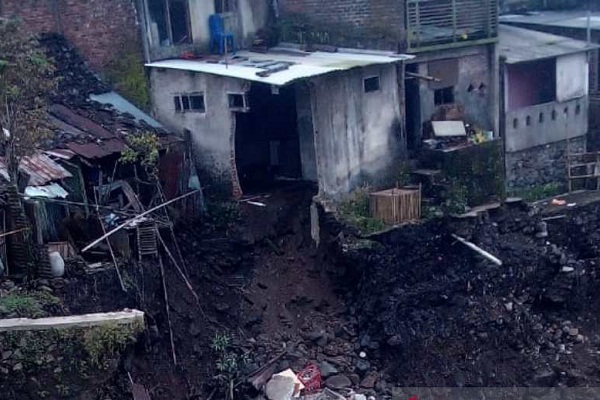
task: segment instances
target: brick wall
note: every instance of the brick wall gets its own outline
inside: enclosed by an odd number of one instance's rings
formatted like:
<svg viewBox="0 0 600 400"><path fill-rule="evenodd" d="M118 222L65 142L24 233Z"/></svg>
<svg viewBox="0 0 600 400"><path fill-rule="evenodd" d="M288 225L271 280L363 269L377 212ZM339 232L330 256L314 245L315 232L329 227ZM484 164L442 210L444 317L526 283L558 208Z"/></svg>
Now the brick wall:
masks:
<svg viewBox="0 0 600 400"><path fill-rule="evenodd" d="M19 17L31 31L39 33L48 32L56 32L61 33L82 52L93 69L100 71L113 59L120 49L125 48L142 52L134 0L0 0L0 17Z"/></svg>
<svg viewBox="0 0 600 400"><path fill-rule="evenodd" d="M401 0L279 0L279 10L283 19L299 16L309 21L314 34L307 34L308 40L322 44L328 44L342 46L363 47L398 50L403 48L404 24L404 8Z"/></svg>

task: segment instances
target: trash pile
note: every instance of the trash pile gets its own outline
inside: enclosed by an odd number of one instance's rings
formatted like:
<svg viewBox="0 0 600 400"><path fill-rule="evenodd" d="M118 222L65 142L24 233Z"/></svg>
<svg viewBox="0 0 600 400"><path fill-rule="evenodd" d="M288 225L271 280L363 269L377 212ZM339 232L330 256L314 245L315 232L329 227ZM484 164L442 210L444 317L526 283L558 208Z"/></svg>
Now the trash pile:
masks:
<svg viewBox="0 0 600 400"><path fill-rule="evenodd" d="M291 368L272 375L265 385L262 381L261 376L264 380L264 371L260 372L251 379L256 389L262 389L268 400L289 400L293 399L314 400L365 400L374 399L374 397L358 393L351 389L352 383L349 378L344 375L336 375L330 376L324 382L317 364L310 364L298 373L295 373Z"/></svg>

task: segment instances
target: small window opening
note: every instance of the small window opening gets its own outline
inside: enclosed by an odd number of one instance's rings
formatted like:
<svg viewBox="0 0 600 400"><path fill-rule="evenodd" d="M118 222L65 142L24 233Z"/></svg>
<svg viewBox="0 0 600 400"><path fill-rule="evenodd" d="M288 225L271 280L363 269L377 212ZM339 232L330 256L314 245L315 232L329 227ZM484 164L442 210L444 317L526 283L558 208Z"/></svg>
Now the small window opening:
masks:
<svg viewBox="0 0 600 400"><path fill-rule="evenodd" d="M551 114L551 118L553 121L556 120L557 114L556 110L553 110Z"/></svg>
<svg viewBox="0 0 600 400"><path fill-rule="evenodd" d="M214 0L215 10L216 14L221 14L226 13L233 12L233 0Z"/></svg>
<svg viewBox="0 0 600 400"><path fill-rule="evenodd" d="M228 102L230 110L245 111L249 109L247 95L243 93L229 93L228 96Z"/></svg>
<svg viewBox="0 0 600 400"><path fill-rule="evenodd" d="M201 93L195 93L191 94L183 94L175 96L174 99L175 111L180 113L189 112L200 112L204 113L206 111L204 95Z"/></svg>
<svg viewBox="0 0 600 400"><path fill-rule="evenodd" d="M454 87L446 87L448 88L438 89L434 91L434 104L437 105L441 105L450 104L454 103Z"/></svg>
<svg viewBox="0 0 600 400"><path fill-rule="evenodd" d="M568 117L569 110L568 106L567 108L566 106L563 111L566 117L567 115Z"/></svg>
<svg viewBox="0 0 600 400"><path fill-rule="evenodd" d="M380 88L380 80L379 76L375 76L373 77L365 78L363 82L364 86L364 92L366 93L378 91Z"/></svg>
<svg viewBox="0 0 600 400"><path fill-rule="evenodd" d="M513 120L513 128L516 129L518 128L519 122L518 124L518 120L519 119L515 118Z"/></svg>
<svg viewBox="0 0 600 400"><path fill-rule="evenodd" d="M579 115L581 112L581 106L582 105L578 104L577 103L575 111L576 115Z"/></svg>
<svg viewBox="0 0 600 400"><path fill-rule="evenodd" d="M478 89L479 91L483 91L488 87L483 83L481 83Z"/></svg>
<svg viewBox="0 0 600 400"><path fill-rule="evenodd" d="M544 121L544 113L540 113L539 116L539 123L543 123Z"/></svg>
<svg viewBox="0 0 600 400"><path fill-rule="evenodd" d="M531 116L526 116L526 125L529 126L531 125Z"/></svg>
<svg viewBox="0 0 600 400"><path fill-rule="evenodd" d="M474 87L472 84L470 84L467 89L467 92L471 93L472 92L473 92L475 88Z"/></svg>

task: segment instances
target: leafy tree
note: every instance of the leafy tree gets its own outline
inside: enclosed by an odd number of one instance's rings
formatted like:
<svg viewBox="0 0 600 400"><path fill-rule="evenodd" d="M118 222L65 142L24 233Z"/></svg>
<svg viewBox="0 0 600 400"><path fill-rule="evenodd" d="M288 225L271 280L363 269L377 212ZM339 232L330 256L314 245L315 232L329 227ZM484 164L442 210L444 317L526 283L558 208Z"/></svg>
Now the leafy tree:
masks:
<svg viewBox="0 0 600 400"><path fill-rule="evenodd" d="M46 106L49 95L56 86L56 81L53 76L54 68L42 51L35 37L26 31L18 20L0 19L0 154L4 157L11 183L7 186L13 229L29 228L22 201L18 194L19 164L22 157L32 154L50 131L47 122ZM30 266L34 256L32 236L30 230L26 230L21 234L10 237L12 250L19 255L17 262L23 262ZM19 244L22 251L18 251L15 244Z"/></svg>
<svg viewBox="0 0 600 400"><path fill-rule="evenodd" d="M0 141L6 161L11 182L16 184L18 177L18 167L20 158L34 152L37 146L49 133L47 122L46 110L48 96L56 86L56 81L53 77L54 68L42 51L35 37L26 31L18 20L0 20L0 126L4 134L0 135Z"/></svg>

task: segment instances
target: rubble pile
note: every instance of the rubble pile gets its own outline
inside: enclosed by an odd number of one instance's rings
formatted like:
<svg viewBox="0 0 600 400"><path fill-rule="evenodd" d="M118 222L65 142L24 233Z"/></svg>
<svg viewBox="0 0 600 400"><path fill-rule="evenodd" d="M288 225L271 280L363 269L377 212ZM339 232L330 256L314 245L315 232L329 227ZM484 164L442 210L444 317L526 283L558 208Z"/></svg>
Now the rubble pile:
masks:
<svg viewBox="0 0 600 400"><path fill-rule="evenodd" d="M598 302L597 258L599 253L594 241L600 230L595 207L543 221L544 215L520 208L498 208L478 216L457 221L435 221L392 231L377 237L375 245L354 247L345 245L345 264L360 275L353 311L358 320L359 341L362 349L384 369L393 384L404 386L445 386L582 385L598 382L594 367L576 361L597 352L600 336L591 334L597 323L593 308ZM452 232L466 238L502 260L503 266L495 265L453 239Z"/></svg>

